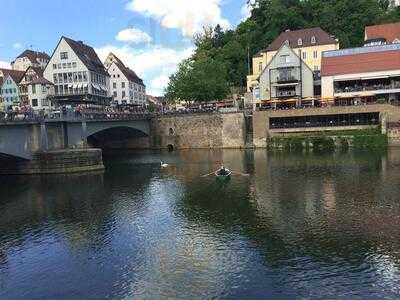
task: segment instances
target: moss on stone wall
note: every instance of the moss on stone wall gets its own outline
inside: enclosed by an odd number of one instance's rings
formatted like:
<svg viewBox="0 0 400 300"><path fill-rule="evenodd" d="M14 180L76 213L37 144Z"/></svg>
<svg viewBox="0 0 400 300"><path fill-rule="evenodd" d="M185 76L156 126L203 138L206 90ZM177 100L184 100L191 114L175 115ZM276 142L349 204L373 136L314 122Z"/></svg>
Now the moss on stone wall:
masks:
<svg viewBox="0 0 400 300"><path fill-rule="evenodd" d="M333 132L328 135L328 133L314 133L311 135L276 137L272 137L267 140L268 149L273 150L287 150L292 151L299 150L328 151L333 151L336 149L346 149L350 148L359 149L385 149L388 145L388 139L386 135L382 134L377 130L363 130L361 131L356 131L351 133L347 132Z"/></svg>

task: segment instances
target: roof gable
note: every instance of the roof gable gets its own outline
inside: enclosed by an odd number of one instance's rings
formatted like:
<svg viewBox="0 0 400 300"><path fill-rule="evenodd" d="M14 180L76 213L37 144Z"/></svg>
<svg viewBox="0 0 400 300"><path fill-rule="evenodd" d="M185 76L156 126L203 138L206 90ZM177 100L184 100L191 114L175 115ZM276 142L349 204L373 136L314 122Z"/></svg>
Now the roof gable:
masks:
<svg viewBox="0 0 400 300"><path fill-rule="evenodd" d="M274 55L271 60L261 73L259 77L261 77L268 68L274 63L276 59L281 56L281 54L285 49L289 51L289 54L290 52L292 56L296 57L297 61L301 61L302 67L309 69L312 73L313 72L311 69L300 57L291 47L286 44L283 44Z"/></svg>
<svg viewBox="0 0 400 300"><path fill-rule="evenodd" d="M78 57L85 66L91 71L107 76L109 75L105 68L103 64L100 60L97 54L92 47L89 46L80 41L75 41L71 39L66 37L62 37L65 41L70 47Z"/></svg>
<svg viewBox="0 0 400 300"><path fill-rule="evenodd" d="M292 31L286 31L281 33L268 47L265 51L275 51L279 49L284 43L288 43L288 44L292 49L297 48L313 46L325 45L332 44L337 44L338 42L337 40L319 27L310 28ZM301 38L301 45L298 43Z"/></svg>
<svg viewBox="0 0 400 300"><path fill-rule="evenodd" d="M120 59L114 55L113 55L115 59L114 58L113 62L108 69L108 71L111 67L116 66L130 82L132 82L136 83L140 85L144 85L143 80L132 70L124 65Z"/></svg>
<svg viewBox="0 0 400 300"><path fill-rule="evenodd" d="M3 73L4 78L10 77L17 85L20 82L23 77L25 73L24 71L20 71L8 69L1 69L1 70Z"/></svg>

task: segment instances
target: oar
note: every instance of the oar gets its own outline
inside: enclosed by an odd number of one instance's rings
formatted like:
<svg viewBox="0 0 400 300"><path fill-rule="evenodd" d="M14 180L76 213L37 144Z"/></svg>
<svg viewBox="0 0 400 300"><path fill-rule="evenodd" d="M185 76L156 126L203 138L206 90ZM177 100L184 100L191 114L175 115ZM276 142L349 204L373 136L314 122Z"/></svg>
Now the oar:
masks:
<svg viewBox="0 0 400 300"><path fill-rule="evenodd" d="M214 172L207 174L201 176L201 177L205 177L215 174L215 170Z"/></svg>
<svg viewBox="0 0 400 300"><path fill-rule="evenodd" d="M231 171L234 175L235 174L247 177L251 175L249 174L239 172Z"/></svg>

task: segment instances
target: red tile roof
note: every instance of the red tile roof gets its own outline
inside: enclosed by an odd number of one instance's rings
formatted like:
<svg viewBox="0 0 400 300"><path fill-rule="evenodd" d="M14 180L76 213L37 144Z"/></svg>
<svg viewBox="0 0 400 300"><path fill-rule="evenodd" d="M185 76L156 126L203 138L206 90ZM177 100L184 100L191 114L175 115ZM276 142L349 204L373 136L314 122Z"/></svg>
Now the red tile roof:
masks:
<svg viewBox="0 0 400 300"><path fill-rule="evenodd" d="M4 80L9 74L10 76L17 85L21 80L25 73L24 71L20 71L8 69L0 69L3 73L4 77Z"/></svg>
<svg viewBox="0 0 400 300"><path fill-rule="evenodd" d="M127 67L125 65L117 56L112 53L110 53L109 56L113 55L112 56L112 60L117 66L129 81L134 82L140 85L144 85L143 81L134 71ZM110 64L110 66L109 69L111 66Z"/></svg>
<svg viewBox="0 0 400 300"><path fill-rule="evenodd" d="M370 26L365 27L365 40L368 40L382 38L386 39L387 42L391 43L396 39L400 40L400 22L396 23L392 23L379 25Z"/></svg>
<svg viewBox="0 0 400 300"><path fill-rule="evenodd" d="M286 31L281 33L268 47L265 51L276 51L282 46L285 41L289 41L289 46L294 49L294 48L314 46L321 45L334 44L338 43L335 38L330 35L319 27L310 28L292 31ZM298 45L298 41L301 37L302 41L302 45ZM312 37L315 37L315 43L311 42Z"/></svg>
<svg viewBox="0 0 400 300"><path fill-rule="evenodd" d="M329 76L347 74L352 74L373 72L395 70L400 70L400 50L393 50L389 51L384 51L338 56L333 56L327 57L323 55L322 59L321 72L321 76Z"/></svg>
<svg viewBox="0 0 400 300"><path fill-rule="evenodd" d="M85 44L81 41L76 41L69 38L63 36L62 39L64 39L72 49L86 67L91 71L107 76L109 75L94 49L92 47Z"/></svg>

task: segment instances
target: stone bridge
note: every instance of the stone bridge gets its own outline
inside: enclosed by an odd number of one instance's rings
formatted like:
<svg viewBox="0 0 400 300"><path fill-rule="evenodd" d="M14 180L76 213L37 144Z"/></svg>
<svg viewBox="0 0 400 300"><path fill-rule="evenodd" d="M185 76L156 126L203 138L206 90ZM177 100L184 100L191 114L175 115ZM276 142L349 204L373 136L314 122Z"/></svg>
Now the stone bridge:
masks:
<svg viewBox="0 0 400 300"><path fill-rule="evenodd" d="M107 132L112 136L114 131L125 131L132 135L143 136L150 136L150 118L144 117L143 118L102 120L48 120L40 122L35 121L29 122L23 122L21 121L0 123L0 156L19 158L27 160L31 159L35 153L56 150L72 148L79 148L86 145L89 138Z"/></svg>

